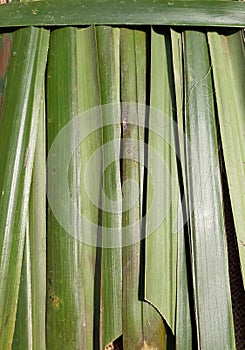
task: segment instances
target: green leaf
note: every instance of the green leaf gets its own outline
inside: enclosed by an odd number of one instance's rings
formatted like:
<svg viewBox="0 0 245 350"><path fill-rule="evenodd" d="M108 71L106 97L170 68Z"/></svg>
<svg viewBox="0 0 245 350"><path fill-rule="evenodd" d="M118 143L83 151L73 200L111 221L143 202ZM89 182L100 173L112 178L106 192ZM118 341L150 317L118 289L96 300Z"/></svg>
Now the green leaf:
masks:
<svg viewBox="0 0 245 350"><path fill-rule="evenodd" d="M94 314L100 310L94 310L94 302L95 294L99 292L94 289L95 283L96 247L85 245L81 240L81 235L90 235L92 232L85 232L84 220L79 220L79 212L91 222L98 224L99 217L100 169L100 158L87 176L93 179L94 192L97 196L97 204L92 204L85 189L85 170L89 159L93 153L101 144L101 131L97 130L85 139L74 153L70 163L68 178L70 189L70 196L77 209L72 211L72 222L73 236L68 234L58 222L49 207L48 220L48 293L47 316L47 347L54 349L62 348L71 349L77 348L92 349L93 345L93 334ZM64 125L81 113L100 104L100 98L97 65L97 57L95 35L93 26L85 29L65 28L52 32L48 64L47 85L48 135L48 147L50 148L54 140ZM81 127L87 129L94 123L93 127L97 128L97 120L90 119L90 115L86 114L82 121L71 127L68 136L68 146L64 145L65 153L58 152L58 165L63 163L66 155L71 151L69 146L78 141L75 131ZM56 203L64 203L67 215L69 214L68 207L69 203L65 201L62 189L57 192L50 184L49 191L55 195ZM60 179L56 180L59 168L49 170L49 176L53 177L53 185ZM98 120L98 127L102 122ZM68 174L61 174L62 178Z"/></svg>
<svg viewBox="0 0 245 350"><path fill-rule="evenodd" d="M144 157L143 150L140 145L144 140L144 134L139 125L144 125L145 112L145 108L138 104L145 104L146 100L146 40L144 32L130 30L128 29L121 29L121 90L122 110L123 144L123 157L122 172L123 206L122 227L123 225L123 249L122 253L123 271L123 300L122 311L123 343L124 349L128 349L157 348L161 349L165 348L165 335L163 323L159 314L148 304L138 300L140 292L139 279L139 273L142 262L142 256L140 240L142 239L141 223L142 213L143 183L143 168L141 162ZM139 189L139 195L134 204L133 196L134 192L133 188L135 182ZM137 243L128 242L129 237L135 239Z"/></svg>
<svg viewBox="0 0 245 350"><path fill-rule="evenodd" d="M179 350L191 349L192 345L192 327L190 313L190 301L188 279L188 261L186 251L186 236L185 227L187 226L182 227L184 223L186 203L182 203L182 212L178 210L179 222L177 225L177 275L176 314L175 326L176 330L175 332L176 336L176 349ZM183 169L185 169L184 143L183 120L183 99L184 95L183 88L183 69L182 64L183 60L182 49L182 34L172 29L171 32L172 54L174 79L175 91L175 97L178 132L178 138L176 144L176 151L180 153L176 156L179 162L178 173L179 171L179 187L181 192L182 186L180 182L182 177L183 183L186 183L185 173L181 171L181 164Z"/></svg>
<svg viewBox="0 0 245 350"><path fill-rule="evenodd" d="M22 263L22 267L20 283L18 300L18 304L16 320L15 325L14 335L12 347L14 349L32 349L32 307L31 288L32 290L31 281L31 277L30 268L31 264L30 247L30 242L29 219L29 215L27 215L26 225L25 232L25 241L24 254Z"/></svg>
<svg viewBox="0 0 245 350"><path fill-rule="evenodd" d="M37 348L41 350L46 350L45 338L46 304L46 160L45 133L44 88L43 90L43 96L40 102L40 112L36 147L33 167L33 171L29 205L29 213L26 224L26 235L24 255L24 260L22 266L22 273L21 277L17 315L13 345L13 349L28 349Z"/></svg>
<svg viewBox="0 0 245 350"><path fill-rule="evenodd" d="M214 76L214 83L218 109L218 115L226 170L236 231L243 279L243 284L245 285L245 226L244 222L245 202L245 146L244 142L245 134L245 103L244 99L245 87L245 64L244 66L245 54L244 44L242 41L242 32L237 32L230 35L220 34L213 32L208 32L208 39Z"/></svg>
<svg viewBox="0 0 245 350"><path fill-rule="evenodd" d="M42 96L42 89L45 70L48 45L49 32L42 29L31 28L16 31L13 35L13 43L7 76L7 82L4 94L4 101L1 118L0 132L1 166L2 172L0 178L0 208L1 212L0 225L1 236L0 241L0 250L1 254L0 269L0 348L8 349L11 347L15 321L21 270L25 236L25 228L27 217L29 197L36 140L39 115L39 107Z"/></svg>
<svg viewBox="0 0 245 350"><path fill-rule="evenodd" d="M32 285L32 320L33 348L37 348L41 350L46 350L46 344L45 340L46 336L46 293L46 250L46 136L45 129L46 125L45 116L45 105L43 100L40 107L40 115L37 140L33 169L33 174L30 197L29 208L30 236L31 271ZM44 88L43 90L43 99L44 97Z"/></svg>
<svg viewBox="0 0 245 350"><path fill-rule="evenodd" d="M169 66L170 44L169 32L165 31L158 33L152 29L151 46L151 89L149 129L149 139L148 143L149 151L148 159L149 175L148 174L147 205L148 213L146 225L146 257L145 296L148 301L155 306L171 329L175 334L176 285L177 245L177 234L174 230L174 225L177 218L177 214L179 191L177 173L176 155L174 148L174 131L172 107L173 82L170 74L171 66ZM157 203L152 211L152 206L155 201ZM151 232L156 222L156 228Z"/></svg>
<svg viewBox="0 0 245 350"><path fill-rule="evenodd" d="M103 154L103 189L106 199L102 201L102 236L101 269L101 344L103 348L113 340L119 337L122 333L122 313L121 309L122 299L122 263L121 242L122 238L120 233L115 239L104 242L103 237L106 230L114 227L118 228L120 232L122 219L122 202L120 172L120 149L121 127L120 100L120 70L119 55L120 29L102 26L96 28L100 82L101 104L114 104L106 110L102 109L103 135L103 144L111 143L109 148L104 149ZM102 245L112 245L109 249ZM112 246L117 242L118 249ZM107 162L111 165L106 166ZM110 125L104 125L110 123Z"/></svg>
<svg viewBox="0 0 245 350"><path fill-rule="evenodd" d="M27 349L38 348L42 350L46 350L46 268L46 150L45 125L44 86L40 105L38 130L34 160L32 180L29 204L29 211L26 223L26 236L20 283L16 322L12 349Z"/></svg>
<svg viewBox="0 0 245 350"><path fill-rule="evenodd" d="M233 1L183 1L179 0L175 1L147 0L136 1L126 0L122 2L106 0L102 2L98 1L84 0L70 0L68 4L66 1L36 1L28 3L1 5L0 18L0 27L9 27L37 25L42 26L89 25L94 24L133 25L137 24L152 25L200 26L245 27L245 7L243 2Z"/></svg>
<svg viewBox="0 0 245 350"><path fill-rule="evenodd" d="M123 328L123 346L126 350L131 348L138 349L142 348L144 339L142 324L143 303L138 301L139 277L140 255L140 243L136 244L124 247L122 252L123 280L122 328ZM129 104L137 102L137 89L136 72L135 51L134 30L121 29L120 43L121 65L121 85L122 117L123 139L125 138L138 140L138 129L137 125L133 125L130 117L137 113L137 108L135 104ZM127 206L131 207L132 186L124 187L127 179L135 180L138 185L140 178L140 167L138 161L133 162L131 159L128 159L128 154L135 153L137 158L138 149L131 149L130 145L126 148L124 140L123 145L122 185L123 201L123 207L122 224L123 230L133 223L138 221L140 217L141 211L139 199L134 207L126 211ZM134 232L130 232L131 235L137 235L138 240L140 240L140 226L138 225ZM123 245L127 244L123 235ZM143 196L140 191L139 196ZM126 232L130 231L128 227Z"/></svg>
<svg viewBox="0 0 245 350"><path fill-rule="evenodd" d="M195 312L198 336L198 348L205 349L215 348L220 349L235 349L231 299L229 281L227 248L224 224L217 138L213 97L213 90L208 50L205 33L194 31L185 31L184 36L184 66L186 92L185 97L185 117L184 121L186 136L185 144L186 154L186 171L187 185L186 189L189 215L189 223L193 282L195 305Z"/></svg>

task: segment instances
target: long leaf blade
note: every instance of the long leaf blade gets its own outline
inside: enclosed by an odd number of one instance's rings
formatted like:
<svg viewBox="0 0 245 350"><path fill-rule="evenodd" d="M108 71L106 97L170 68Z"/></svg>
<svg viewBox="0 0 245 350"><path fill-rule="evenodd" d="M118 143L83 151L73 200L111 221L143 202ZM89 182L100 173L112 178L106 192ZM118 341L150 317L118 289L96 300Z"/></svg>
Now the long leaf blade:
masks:
<svg viewBox="0 0 245 350"><path fill-rule="evenodd" d="M13 336L22 261L25 236L25 227L27 214L33 162L37 132L39 112L38 108L42 94L42 87L45 70L49 35L47 31L34 28L29 28L15 32L13 38L12 56L9 63L8 80L5 91L0 130L0 148L2 152L1 165L3 171L0 178L1 198L0 205L1 209L0 230L2 232L0 240L1 253L0 274L0 335L0 347L8 349L11 345ZM16 73L20 79L16 81ZM8 139L5 136L10 132ZM11 103L15 99L15 104Z"/></svg>
<svg viewBox="0 0 245 350"><path fill-rule="evenodd" d="M122 333L122 313L121 309L122 299L122 272L121 235L116 238L118 248L114 248L115 238L110 241L103 242L103 234L106 229L116 227L120 233L121 224L122 198L121 191L120 168L120 148L121 126L120 103L120 73L119 50L120 30L117 28L98 26L96 31L98 54L98 61L100 81L101 101L101 105L112 104L105 112L102 106L103 138L103 144L111 143L111 146L103 151L103 191L106 197L102 202L102 241L101 264L101 344L103 348L113 340L119 337ZM102 246L106 243L106 247Z"/></svg>
<svg viewBox="0 0 245 350"><path fill-rule="evenodd" d="M237 238L243 281L244 286L245 276L245 230L244 223L245 201L245 145L244 141L245 135L245 103L244 99L245 77L245 50L243 45L241 32L237 32L229 36L222 35L214 32L208 32L208 38L214 75L214 83L218 109L218 114L225 164L228 180Z"/></svg>
<svg viewBox="0 0 245 350"><path fill-rule="evenodd" d="M40 111L37 140L34 159L32 180L29 204L29 213L26 224L26 234L24 256L22 267L18 306L13 345L13 349L28 349L37 348L41 350L46 349L46 278L46 157L44 97L44 88L43 90L43 96L40 102Z"/></svg>
<svg viewBox="0 0 245 350"><path fill-rule="evenodd" d="M85 171L89 158L101 143L100 131L91 134L80 144L81 140L77 139L76 129L89 127L91 125L90 116L86 115L82 120L83 126L79 119L76 125L72 124L67 140L68 146L64 148L64 155L58 148L58 164L64 162L66 152L71 152L72 144L78 142L78 147L74 153L69 170L68 177L72 199L77 209L72 212L72 219L73 236L68 234L55 218L50 209L48 219L48 282L47 329L47 346L53 349L59 349L64 347L68 349L79 348L92 348L94 340L94 313L100 310L94 311L95 283L96 248L85 244L81 240L84 234L89 236L91 232L85 232L85 227L79 217L82 213L89 221L98 225L99 214L98 207L90 201L85 187ZM48 112L48 146L51 147L52 143L64 125L83 112L100 104L100 99L97 66L97 57L95 35L93 26L85 29L66 28L52 32L49 61L47 94L48 98L47 104ZM56 189L50 185L48 191L55 196L56 203L64 203L67 216L70 197L66 203L62 190ZM93 186L98 200L100 183L100 173L97 162L96 167L88 177L93 179ZM59 173L57 168L53 174L52 166L49 170L49 176L53 176L54 182Z"/></svg>
<svg viewBox="0 0 245 350"><path fill-rule="evenodd" d="M174 334L175 330L176 285L177 234L172 232L177 210L176 208L178 196L177 168L174 150L170 148L174 146L173 131L173 123L171 95L171 79L168 73L169 68L167 58L167 52L169 41L169 37L167 33L159 34L152 30L151 77L151 109L149 127L149 174L153 174L148 177L148 210L150 210L152 201L156 200L158 204L148 217L147 222L146 257L146 284L145 291L146 297L159 311L171 329ZM151 232L152 222L159 222L158 228ZM169 168L170 176L166 176L165 166ZM162 124L157 125L158 119L162 119ZM156 198L152 198L153 188ZM161 132L156 136L157 129ZM171 207L166 208L166 206L171 203ZM156 157L155 151L160 157ZM154 183L151 183L153 175Z"/></svg>
<svg viewBox="0 0 245 350"><path fill-rule="evenodd" d="M182 205L182 212L178 210L179 222L177 229L178 240L177 247L177 276L176 315L175 325L176 329L176 349L190 349L192 346L192 334L196 331L192 329L190 310L191 297L189 294L190 288L188 280L188 274L190 267L187 266L189 259L187 259L187 248L186 229L185 220L186 204L185 201ZM183 188L183 183L186 183L185 173L181 171L181 165L183 170L185 167L184 145L183 118L183 99L184 95L183 86L183 68L182 64L183 60L182 47L182 34L172 29L171 30L172 56L173 62L173 68L175 91L176 117L176 122L178 126L176 149L178 156L179 166L178 170L179 174L179 189ZM183 192L182 194L182 200L185 200L185 196L183 199Z"/></svg>
<svg viewBox="0 0 245 350"><path fill-rule="evenodd" d="M192 257L193 281L195 304L195 309L198 337L198 348L207 349L214 347L218 349L235 349L233 322L229 281L227 250L224 223L217 140L213 99L212 94L213 89L211 78L207 43L205 34L200 32L186 31L184 37L185 83L186 91L185 110L185 131L189 141L189 145L186 140L186 170L188 203L190 226L190 237Z"/></svg>
<svg viewBox="0 0 245 350"><path fill-rule="evenodd" d="M88 25L94 24L123 25L154 25L199 26L244 27L245 23L245 7L243 2L235 1L173 1L174 2L145 0L134 2L130 0L126 0L122 2L106 0L101 3L88 0L82 2L79 0L70 0L68 5L66 1L36 1L32 3L12 4L2 5L0 13L0 26L5 27L28 26L32 25L47 26Z"/></svg>
<svg viewBox="0 0 245 350"><path fill-rule="evenodd" d="M161 317L152 306L139 300L139 294L142 294L139 273L142 262L142 247L139 240L143 239L141 221L143 210L142 204L143 200L143 168L141 163L144 158L142 143L144 143L144 134L142 130L146 112L145 106L146 98L146 38L143 32L126 29L121 29L121 90L122 110L123 144L122 183L123 189L123 214L122 218L123 234L123 243L124 245L122 254L123 270L123 303L122 308L123 345L125 349L134 349L151 348L162 349L165 345L165 335L163 323ZM134 190L133 189L133 180L139 189L139 195L135 203L132 203ZM133 243L126 240L124 236L136 239ZM131 183L126 186L128 179Z"/></svg>

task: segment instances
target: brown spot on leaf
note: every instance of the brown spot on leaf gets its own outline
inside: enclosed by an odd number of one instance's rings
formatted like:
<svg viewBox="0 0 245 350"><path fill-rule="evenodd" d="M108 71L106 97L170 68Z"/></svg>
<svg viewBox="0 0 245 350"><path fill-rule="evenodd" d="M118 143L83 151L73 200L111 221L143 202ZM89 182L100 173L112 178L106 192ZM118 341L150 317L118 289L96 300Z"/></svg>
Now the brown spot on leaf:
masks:
<svg viewBox="0 0 245 350"><path fill-rule="evenodd" d="M26 149L24 161L24 168L26 168L29 155L29 147L26 148Z"/></svg>
<svg viewBox="0 0 245 350"><path fill-rule="evenodd" d="M122 120L123 134L127 133L128 129L128 125L129 111L129 107L127 106L125 107L124 108L122 114Z"/></svg>
<svg viewBox="0 0 245 350"><path fill-rule="evenodd" d="M10 313L8 313L6 317L4 322L0 331L0 339L2 335L4 333L5 329L6 328L10 317Z"/></svg>
<svg viewBox="0 0 245 350"><path fill-rule="evenodd" d="M5 75L7 68L10 55L11 45L11 39L9 35L8 34L4 34L3 37L2 45L0 53L0 78L1 78Z"/></svg>
<svg viewBox="0 0 245 350"><path fill-rule="evenodd" d="M55 295L54 291L53 293L52 291L49 297L50 301L51 301L53 306L54 306L56 310L59 310L60 304L62 303L60 298L56 295Z"/></svg>

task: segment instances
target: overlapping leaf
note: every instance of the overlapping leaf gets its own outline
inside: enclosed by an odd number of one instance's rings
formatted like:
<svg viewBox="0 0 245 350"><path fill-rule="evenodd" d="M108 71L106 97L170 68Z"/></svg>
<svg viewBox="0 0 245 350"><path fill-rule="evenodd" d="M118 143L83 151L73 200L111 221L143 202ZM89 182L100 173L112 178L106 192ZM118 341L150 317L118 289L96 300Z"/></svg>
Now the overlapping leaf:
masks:
<svg viewBox="0 0 245 350"><path fill-rule="evenodd" d="M0 272L0 347L6 349L11 347L15 321L21 270L25 237L25 227L27 218L29 197L36 140L39 116L39 107L41 102L43 82L45 72L49 32L44 30L35 28L28 28L14 32L12 50L7 77L7 82L4 93L4 101L1 118L0 132L1 166L2 171L0 178L1 197L0 202L1 213L0 224L0 249L1 253Z"/></svg>

